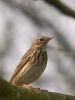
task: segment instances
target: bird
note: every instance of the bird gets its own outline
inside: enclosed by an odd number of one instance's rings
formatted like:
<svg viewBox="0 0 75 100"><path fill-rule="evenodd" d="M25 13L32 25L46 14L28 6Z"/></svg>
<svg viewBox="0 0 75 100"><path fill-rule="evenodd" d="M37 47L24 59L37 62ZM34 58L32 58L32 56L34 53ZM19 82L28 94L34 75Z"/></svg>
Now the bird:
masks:
<svg viewBox="0 0 75 100"><path fill-rule="evenodd" d="M33 82L39 78L44 71L46 67L48 59L46 47L48 42L50 42L48 41L54 38L52 37L40 36L36 38L35 38L30 48L24 55L21 59L19 63L16 68L16 69L13 74L10 80L10 83L14 85L18 85L25 84L27 85Z"/></svg>

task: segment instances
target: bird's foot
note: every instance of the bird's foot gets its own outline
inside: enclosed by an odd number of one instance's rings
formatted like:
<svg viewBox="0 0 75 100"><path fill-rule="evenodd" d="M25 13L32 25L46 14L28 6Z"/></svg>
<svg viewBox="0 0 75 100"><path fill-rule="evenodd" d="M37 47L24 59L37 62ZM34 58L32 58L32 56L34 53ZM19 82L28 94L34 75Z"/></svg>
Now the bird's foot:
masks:
<svg viewBox="0 0 75 100"><path fill-rule="evenodd" d="M40 88L35 88L30 85L22 84L19 86L30 90L35 91L35 92L40 90Z"/></svg>

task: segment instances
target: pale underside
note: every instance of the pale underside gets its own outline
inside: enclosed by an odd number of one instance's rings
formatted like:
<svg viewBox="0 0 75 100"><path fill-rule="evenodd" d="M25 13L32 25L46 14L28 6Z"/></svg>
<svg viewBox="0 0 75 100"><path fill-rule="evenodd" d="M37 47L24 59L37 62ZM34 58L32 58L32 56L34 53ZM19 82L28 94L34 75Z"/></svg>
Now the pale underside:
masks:
<svg viewBox="0 0 75 100"><path fill-rule="evenodd" d="M19 69L17 70L16 68L17 72L16 70L14 75L16 76L13 76L11 81L13 81L10 83L15 84L19 84L17 85L22 84L29 84L39 78L39 77L43 72L45 69L47 62L47 54L46 50L42 50L44 49L40 50L40 48L36 53L36 50L33 50L31 54L29 56L27 60L26 56L22 58L20 62L21 64ZM25 58L25 62L24 64L24 60ZM28 56L27 53L26 55ZM37 58L38 56L38 60Z"/></svg>

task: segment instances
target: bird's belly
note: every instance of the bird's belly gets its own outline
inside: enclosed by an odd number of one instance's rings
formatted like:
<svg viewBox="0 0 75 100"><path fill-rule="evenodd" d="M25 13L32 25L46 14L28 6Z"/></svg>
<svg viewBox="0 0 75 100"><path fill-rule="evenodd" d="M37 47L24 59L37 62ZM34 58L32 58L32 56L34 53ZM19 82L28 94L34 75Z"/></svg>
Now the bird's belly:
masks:
<svg viewBox="0 0 75 100"><path fill-rule="evenodd" d="M30 67L25 67L28 68L24 70L24 68L22 74L19 79L20 84L29 84L39 78L39 77L43 72L45 69L46 65L46 61L42 62L44 63L40 63L36 64L38 63L32 64L30 64ZM28 64L28 66L29 66L29 65ZM31 67L31 65L32 65L32 66Z"/></svg>
<svg viewBox="0 0 75 100"><path fill-rule="evenodd" d="M36 53L35 51L35 58L34 56L33 58L34 54L28 63L22 68L20 72L17 80L16 81L17 84L29 84L34 81L38 78L39 78L39 77L43 72L45 69L47 62L47 53L45 52L38 52ZM37 54L37 55L36 56L36 54Z"/></svg>

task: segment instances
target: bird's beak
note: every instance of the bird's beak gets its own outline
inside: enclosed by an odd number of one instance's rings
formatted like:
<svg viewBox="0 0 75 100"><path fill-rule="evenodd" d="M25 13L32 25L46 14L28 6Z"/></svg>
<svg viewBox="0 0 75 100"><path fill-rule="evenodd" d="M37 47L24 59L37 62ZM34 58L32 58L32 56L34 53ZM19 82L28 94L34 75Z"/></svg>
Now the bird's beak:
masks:
<svg viewBox="0 0 75 100"><path fill-rule="evenodd" d="M48 37L47 41L48 39L48 41L54 38L55 37Z"/></svg>
<svg viewBox="0 0 75 100"><path fill-rule="evenodd" d="M50 40L54 38L55 37L51 37L51 38L48 39Z"/></svg>

